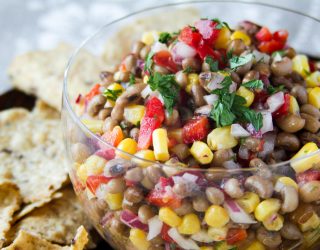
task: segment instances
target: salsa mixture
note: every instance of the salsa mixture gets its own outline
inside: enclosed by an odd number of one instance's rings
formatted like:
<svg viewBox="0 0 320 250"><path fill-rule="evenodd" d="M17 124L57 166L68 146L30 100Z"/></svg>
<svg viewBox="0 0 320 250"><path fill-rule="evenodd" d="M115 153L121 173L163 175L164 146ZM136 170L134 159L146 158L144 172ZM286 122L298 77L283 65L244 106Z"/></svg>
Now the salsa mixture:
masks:
<svg viewBox="0 0 320 250"><path fill-rule="evenodd" d="M131 51L116 68L115 72L101 72L101 81L93 86L90 92L77 98L77 111L83 123L108 144L99 142L92 145L81 143L74 144L72 149L76 167L77 187L85 193L92 203L96 202L102 213L99 219L101 227L117 236L121 236L137 249L197 249L206 250L245 249L249 250L276 249L306 249L320 239L320 153L285 164L276 164L305 156L317 151L320 144L320 63L303 54L298 54L287 42L288 34L286 30L272 31L268 28L245 20L234 29L218 19L204 18L173 33L155 31L144 33L140 41L134 43Z"/></svg>

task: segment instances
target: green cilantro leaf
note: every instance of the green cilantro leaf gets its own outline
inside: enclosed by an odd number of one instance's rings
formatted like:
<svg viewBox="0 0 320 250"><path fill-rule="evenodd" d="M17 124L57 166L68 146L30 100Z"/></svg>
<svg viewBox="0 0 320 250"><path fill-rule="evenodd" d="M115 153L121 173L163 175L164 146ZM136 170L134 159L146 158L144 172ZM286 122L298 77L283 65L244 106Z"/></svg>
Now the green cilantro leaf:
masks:
<svg viewBox="0 0 320 250"><path fill-rule="evenodd" d="M249 62L253 59L253 54L249 53L251 54L248 54L244 56L235 56L230 59L229 58L230 67L233 71L234 70L243 65L244 65Z"/></svg>
<svg viewBox="0 0 320 250"><path fill-rule="evenodd" d="M218 61L213 59L211 56L206 56L205 58L205 62L209 65L210 69L211 72L215 72L218 71Z"/></svg>
<svg viewBox="0 0 320 250"><path fill-rule="evenodd" d="M247 88L254 89L263 89L264 84L263 84L262 80L252 80L247 82L246 82L241 85L245 87Z"/></svg>
<svg viewBox="0 0 320 250"><path fill-rule="evenodd" d="M163 33L160 33L159 37L158 41L159 39L159 42L166 44L172 37L170 33L166 32L161 32Z"/></svg>
<svg viewBox="0 0 320 250"><path fill-rule="evenodd" d="M226 76L222 81L220 84L222 87L223 88L216 89L210 92L213 94L222 95L223 95L229 92L229 88L232 83L232 78L230 76Z"/></svg>
<svg viewBox="0 0 320 250"><path fill-rule="evenodd" d="M251 109L247 107L240 105L234 105L232 109L239 121L242 121L247 122L252 124L256 131L258 131L261 129L263 120L262 114Z"/></svg>
<svg viewBox="0 0 320 250"><path fill-rule="evenodd" d="M164 101L164 104L169 114L172 114L173 108L177 100L179 93L179 85L176 83L174 74L161 75L160 73L156 72L155 71L154 75L151 75L148 81L148 83L150 86L151 90L155 91L156 89L160 93Z"/></svg>
<svg viewBox="0 0 320 250"><path fill-rule="evenodd" d="M285 51L283 50L280 50L273 52L271 56L272 56L272 58L276 57L278 54L281 58L282 57L285 55Z"/></svg>
<svg viewBox="0 0 320 250"><path fill-rule="evenodd" d="M134 85L136 80L135 79L135 75L132 73L130 73L129 82L129 86Z"/></svg>
<svg viewBox="0 0 320 250"><path fill-rule="evenodd" d="M193 32L197 31L196 27L191 25L187 25L192 29Z"/></svg>
<svg viewBox="0 0 320 250"><path fill-rule="evenodd" d="M187 73L188 74L194 71L192 69L190 66L187 66L186 69L183 70L183 73Z"/></svg>
<svg viewBox="0 0 320 250"><path fill-rule="evenodd" d="M233 47L232 49L227 51L226 55L228 60L230 60L232 58L233 54Z"/></svg>
<svg viewBox="0 0 320 250"><path fill-rule="evenodd" d="M285 87L284 85L274 86L270 85L267 87L267 91L269 95L271 95L277 92L283 91Z"/></svg>
<svg viewBox="0 0 320 250"><path fill-rule="evenodd" d="M122 92L122 90L118 89L120 90L115 90L105 89L103 93L103 97L104 96L108 99L113 101L117 101L116 100L118 97Z"/></svg>
<svg viewBox="0 0 320 250"><path fill-rule="evenodd" d="M231 31L231 29L228 24L229 23L223 22L219 19L217 18L213 18L215 19L210 19L213 21L217 23L218 23L215 27L215 29L219 30L223 28L224 27L225 27L229 30Z"/></svg>
<svg viewBox="0 0 320 250"><path fill-rule="evenodd" d="M149 52L145 61L144 67L144 71L151 73L151 70L153 63L152 57L154 56L154 52Z"/></svg>

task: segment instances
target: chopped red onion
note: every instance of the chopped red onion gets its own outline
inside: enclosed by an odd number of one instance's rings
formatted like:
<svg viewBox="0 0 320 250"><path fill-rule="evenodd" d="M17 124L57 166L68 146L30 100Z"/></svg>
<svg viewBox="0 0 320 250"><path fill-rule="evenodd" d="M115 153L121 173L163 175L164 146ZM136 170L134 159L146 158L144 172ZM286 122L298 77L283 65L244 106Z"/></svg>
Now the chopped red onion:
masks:
<svg viewBox="0 0 320 250"><path fill-rule="evenodd" d="M148 220L148 224L149 230L147 237L148 242L150 240L151 240L157 236L161 233L162 225L163 227L163 223L159 218L157 214L156 216L155 216Z"/></svg>
<svg viewBox="0 0 320 250"><path fill-rule="evenodd" d="M256 223L256 221L252 219L252 217L243 210L238 204L238 203L233 200L229 199L226 199L224 203L224 206L228 213L232 221L236 223L247 224L252 224Z"/></svg>
<svg viewBox="0 0 320 250"><path fill-rule="evenodd" d="M241 159L248 160L249 158L249 152L248 148L242 145L239 147L239 149L238 154Z"/></svg>
<svg viewBox="0 0 320 250"><path fill-rule="evenodd" d="M270 132L265 134L264 133L263 140L264 140L263 149L258 155L259 157L264 158L268 155L274 151L276 136L276 134L272 132Z"/></svg>
<svg viewBox="0 0 320 250"><path fill-rule="evenodd" d="M191 239L187 239L182 236L177 230L176 228L172 228L168 230L168 234L181 248L191 250L196 250L200 249L198 245Z"/></svg>
<svg viewBox="0 0 320 250"><path fill-rule="evenodd" d="M250 133L246 130L239 124L232 124L231 127L231 135L235 137L246 137L250 136Z"/></svg>
<svg viewBox="0 0 320 250"><path fill-rule="evenodd" d="M148 231L148 225L143 223L139 220L138 216L131 211L127 209L126 209L122 211L120 215L120 220L126 225L131 228L136 228L140 229L144 231Z"/></svg>
<svg viewBox="0 0 320 250"><path fill-rule="evenodd" d="M261 112L263 119L262 124L262 128L260 130L261 133L263 134L267 132L273 131L273 124L272 113L268 111L261 111Z"/></svg>
<svg viewBox="0 0 320 250"><path fill-rule="evenodd" d="M173 61L178 64L181 64L183 59L191 57L194 57L197 53L195 49L186 44L182 42L177 42L172 49L172 53Z"/></svg>
<svg viewBox="0 0 320 250"><path fill-rule="evenodd" d="M157 42L154 43L151 48L151 51L155 53L161 51L167 51L168 49L169 48L165 45L167 44L161 43L157 41Z"/></svg>
<svg viewBox="0 0 320 250"><path fill-rule="evenodd" d="M269 108L268 110L272 113L273 112L279 109L284 103L285 102L284 97L284 93L280 91L274 94L269 97L268 97L266 102Z"/></svg>
<svg viewBox="0 0 320 250"><path fill-rule="evenodd" d="M268 64L269 64L270 58L270 56L268 54L257 51L259 50L255 50L251 53L254 55L256 63L257 62L262 62Z"/></svg>

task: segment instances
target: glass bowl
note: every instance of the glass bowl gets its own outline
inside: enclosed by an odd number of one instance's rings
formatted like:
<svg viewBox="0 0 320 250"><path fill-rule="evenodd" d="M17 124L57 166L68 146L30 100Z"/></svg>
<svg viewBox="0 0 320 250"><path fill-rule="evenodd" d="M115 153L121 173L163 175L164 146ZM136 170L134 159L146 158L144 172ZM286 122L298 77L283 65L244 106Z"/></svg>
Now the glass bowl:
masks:
<svg viewBox="0 0 320 250"><path fill-rule="evenodd" d="M197 1L159 6L134 13L104 26L96 33L83 42L73 54L65 72L62 116L70 177L75 190L88 216L99 233L114 249L198 249L246 249L311 249L319 243L320 237L320 197L308 203L300 201L297 209L287 214L278 207L295 202L290 193L305 192L314 193L319 185L305 187L295 185L296 174L291 166L307 166L312 165L315 175L307 175L320 180L315 176L320 163L320 152L316 151L293 160L268 165L266 169L257 167L236 169L228 169L216 167L205 169L180 166L173 161L165 164L147 160L127 153L108 144L94 133L95 129L101 129L101 124L83 123L77 114L76 99L79 94L83 94L98 81L99 72L113 64L118 64L123 55L127 53L131 42L139 38L144 31L160 30L171 31L200 17L215 17L227 22L234 28L238 21L249 20L270 27L273 31L280 28L289 30L289 44L298 51L316 57L320 57L319 36L320 22L314 18L289 10L264 4L226 1ZM277 200L268 200L260 212L269 213L273 208L276 212L269 223L280 223L283 219L289 230L298 228L299 234L294 236L284 236L285 232L279 233L279 228L269 232L261 231L261 222L250 224L255 217L249 216L239 205L253 211L251 206L259 200L258 195L263 197L266 191L263 181L254 183L251 194L236 203L228 197L222 205L214 208L210 211L218 217L215 223L216 227L210 227L212 237L208 235L206 223L202 222L207 208L217 201L213 201L214 193L231 178L241 183L249 176L265 175L270 175L275 190L272 195ZM176 233L175 225L179 224L186 213L193 213L201 222L202 234L192 235L186 234L179 246L167 236ZM177 196L170 196L171 189L164 186L172 186L173 182L178 183L181 178L194 185L192 191L183 201ZM246 239L231 245L222 240L226 237L237 237L245 231L247 235ZM161 230L160 236L147 241L148 228L155 232ZM230 218L227 227L223 226L226 215L218 209L223 207ZM159 224L159 217L165 217L172 228ZM104 176L103 172L107 168L112 172L113 178ZM158 192L167 192L164 198L157 200ZM86 62L85 70L79 71L79 64ZM284 190L283 186L290 186L288 193ZM152 207L149 202L152 195L154 200ZM274 245L280 238L283 243ZM285 177L282 182L277 181L281 177ZM192 231L193 224L187 228ZM184 223L190 223L191 218Z"/></svg>

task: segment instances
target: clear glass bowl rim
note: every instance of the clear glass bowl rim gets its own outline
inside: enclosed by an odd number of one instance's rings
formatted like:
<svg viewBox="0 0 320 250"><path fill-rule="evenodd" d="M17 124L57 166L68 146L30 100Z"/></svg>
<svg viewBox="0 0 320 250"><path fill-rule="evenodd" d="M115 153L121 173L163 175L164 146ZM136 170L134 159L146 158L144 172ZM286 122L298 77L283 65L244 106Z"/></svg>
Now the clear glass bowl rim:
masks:
<svg viewBox="0 0 320 250"><path fill-rule="evenodd" d="M84 40L73 52L69 59L64 73L62 102L70 116L71 116L73 120L83 132L96 140L100 143L104 144L108 147L113 149L131 158L128 159L136 158L137 160L159 165L157 166L174 168L178 170L187 171L218 172L228 173L249 172L259 170L256 168L242 168L236 169L214 168L210 168L206 169L202 168L194 168L168 165L155 161L147 160L132 154L123 151L109 144L94 133L81 121L72 108L68 94L68 75L74 61L81 50L92 40L107 28L120 22L128 18L153 10L170 7L181 6L190 4L213 3L230 3L273 8L277 9L311 19L316 22L320 23L320 20L314 17L298 11L283 7L265 3L229 0L203 0L199 1L186 1L175 3L169 3L161 5L158 5L142 9L131 13L115 20L102 26L95 32ZM298 158L268 165L272 169L277 168L277 167L300 161L320 153L320 148L319 150Z"/></svg>

